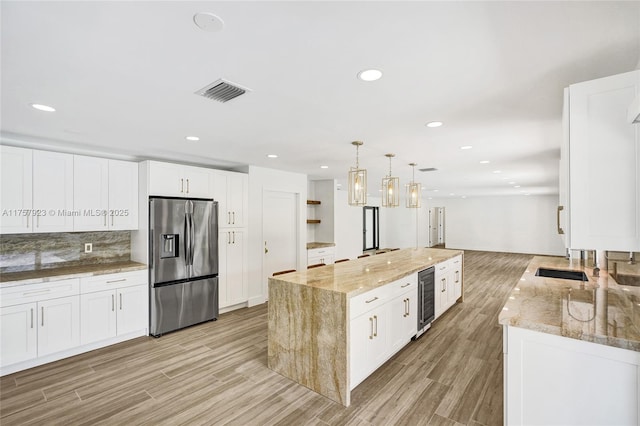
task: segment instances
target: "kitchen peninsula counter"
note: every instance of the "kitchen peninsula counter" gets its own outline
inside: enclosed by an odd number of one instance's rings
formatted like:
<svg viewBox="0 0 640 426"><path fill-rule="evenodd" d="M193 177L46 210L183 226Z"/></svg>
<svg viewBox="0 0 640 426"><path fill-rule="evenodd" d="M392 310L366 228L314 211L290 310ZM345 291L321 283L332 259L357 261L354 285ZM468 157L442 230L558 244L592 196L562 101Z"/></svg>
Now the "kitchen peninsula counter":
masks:
<svg viewBox="0 0 640 426"><path fill-rule="evenodd" d="M462 254L459 250L419 248L399 250L321 267L280 275L269 279L268 366L275 371L325 396L346 406L350 404L349 342L350 300L361 294L371 291Z"/></svg>

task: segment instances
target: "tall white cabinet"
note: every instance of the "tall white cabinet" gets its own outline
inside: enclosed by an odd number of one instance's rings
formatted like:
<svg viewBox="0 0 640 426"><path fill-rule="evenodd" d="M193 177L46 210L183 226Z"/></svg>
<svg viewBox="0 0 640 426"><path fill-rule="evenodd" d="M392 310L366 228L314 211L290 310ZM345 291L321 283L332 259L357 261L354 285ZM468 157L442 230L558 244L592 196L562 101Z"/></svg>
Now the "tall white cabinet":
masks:
<svg viewBox="0 0 640 426"><path fill-rule="evenodd" d="M32 218L32 226L33 232L68 232L73 231L73 216L65 213L73 210L73 155L61 153L33 150L33 204L34 214Z"/></svg>
<svg viewBox="0 0 640 426"><path fill-rule="evenodd" d="M6 234L13 233L23 233L32 232L32 216L26 213L32 210L32 150L7 146L0 146L0 206L2 211L0 217L0 233Z"/></svg>
<svg viewBox="0 0 640 426"><path fill-rule="evenodd" d="M640 245L640 126L627 122L627 110L636 97L640 96L640 70L599 79L575 84L565 90L564 139L561 151L560 184L560 204L558 212L558 231L564 237L566 247L576 249L593 249L627 251L639 251Z"/></svg>

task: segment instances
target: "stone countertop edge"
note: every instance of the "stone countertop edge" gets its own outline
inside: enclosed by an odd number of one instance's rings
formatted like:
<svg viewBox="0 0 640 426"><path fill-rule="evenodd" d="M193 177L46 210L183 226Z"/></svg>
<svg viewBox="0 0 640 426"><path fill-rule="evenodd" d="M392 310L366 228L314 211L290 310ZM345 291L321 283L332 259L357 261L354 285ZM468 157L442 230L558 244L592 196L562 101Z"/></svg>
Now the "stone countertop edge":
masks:
<svg viewBox="0 0 640 426"><path fill-rule="evenodd" d="M322 248L335 247L335 243L323 242L308 242L306 246L307 250Z"/></svg>
<svg viewBox="0 0 640 426"><path fill-rule="evenodd" d="M574 339L640 352L640 287L620 285L602 269L599 277L593 277L593 268L585 265L576 259L570 260L563 257L535 256L528 265L520 280L514 285L498 318L499 324L511 326ZM562 269L586 272L588 278L588 282L535 276L536 270L541 267L552 269ZM581 321L575 318L578 314L586 318L593 316L591 321ZM606 301L606 311L597 309L601 301ZM568 294L574 294L571 307L575 312L571 314Z"/></svg>
<svg viewBox="0 0 640 426"><path fill-rule="evenodd" d="M336 264L331 264L321 267L289 273L275 277L270 277L269 280L314 288L346 294L347 298L351 298L387 284L411 274L425 269L464 253L462 250L419 248L417 249L404 249L352 260Z"/></svg>
<svg viewBox="0 0 640 426"><path fill-rule="evenodd" d="M128 262L109 263L81 266L73 266L20 272L4 273L0 275L0 287L5 288L19 285L34 284L45 282L52 282L66 279L87 277L92 276L134 271L147 269L148 265L141 263L132 261Z"/></svg>

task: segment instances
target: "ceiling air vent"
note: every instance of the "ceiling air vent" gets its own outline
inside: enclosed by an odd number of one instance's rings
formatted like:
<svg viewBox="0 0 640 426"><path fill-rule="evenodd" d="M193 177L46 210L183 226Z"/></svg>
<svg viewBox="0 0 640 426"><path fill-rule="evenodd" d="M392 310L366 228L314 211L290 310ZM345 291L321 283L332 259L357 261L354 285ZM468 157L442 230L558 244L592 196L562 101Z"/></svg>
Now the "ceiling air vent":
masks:
<svg viewBox="0 0 640 426"><path fill-rule="evenodd" d="M424 172L438 171L437 170L437 168L431 167L427 168L423 168L419 169L419 171Z"/></svg>
<svg viewBox="0 0 640 426"><path fill-rule="evenodd" d="M220 79L195 92L195 93L204 97L218 101L223 103L242 95L251 89L244 88L234 83L232 83L223 79Z"/></svg>

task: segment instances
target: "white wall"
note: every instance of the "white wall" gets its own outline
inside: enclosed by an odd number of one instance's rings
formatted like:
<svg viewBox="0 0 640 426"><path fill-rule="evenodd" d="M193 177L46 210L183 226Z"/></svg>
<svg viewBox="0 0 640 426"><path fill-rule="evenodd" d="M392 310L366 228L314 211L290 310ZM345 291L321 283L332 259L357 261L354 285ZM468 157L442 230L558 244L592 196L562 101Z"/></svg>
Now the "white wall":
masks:
<svg viewBox="0 0 640 426"><path fill-rule="evenodd" d="M363 227L362 222L363 211L362 207L349 206L348 201L348 192L345 190L336 190L334 199L335 219L335 227L336 259L348 258L353 259L362 254L363 237L362 232Z"/></svg>
<svg viewBox="0 0 640 426"><path fill-rule="evenodd" d="M428 208L423 200L419 209L409 208L405 206L404 199L399 206L394 208L380 208L381 225L381 232L384 233L384 241L381 235L381 248L407 248L422 247L428 246Z"/></svg>
<svg viewBox="0 0 640 426"><path fill-rule="evenodd" d="M267 281L266 276L263 272L263 258L264 252L263 239L263 195L265 191L278 191L296 193L298 197L298 245L297 249L298 255L297 269L305 269L307 264L306 253L306 217L307 175L252 166L248 166L249 178L248 192L249 200L248 229L249 240L248 253L248 290L249 306L263 303L267 297Z"/></svg>
<svg viewBox="0 0 640 426"><path fill-rule="evenodd" d="M561 238L557 233L556 210L558 203L558 195L516 196L488 197L423 200L426 207L445 207L445 243L447 248L554 255L564 255L565 251Z"/></svg>

